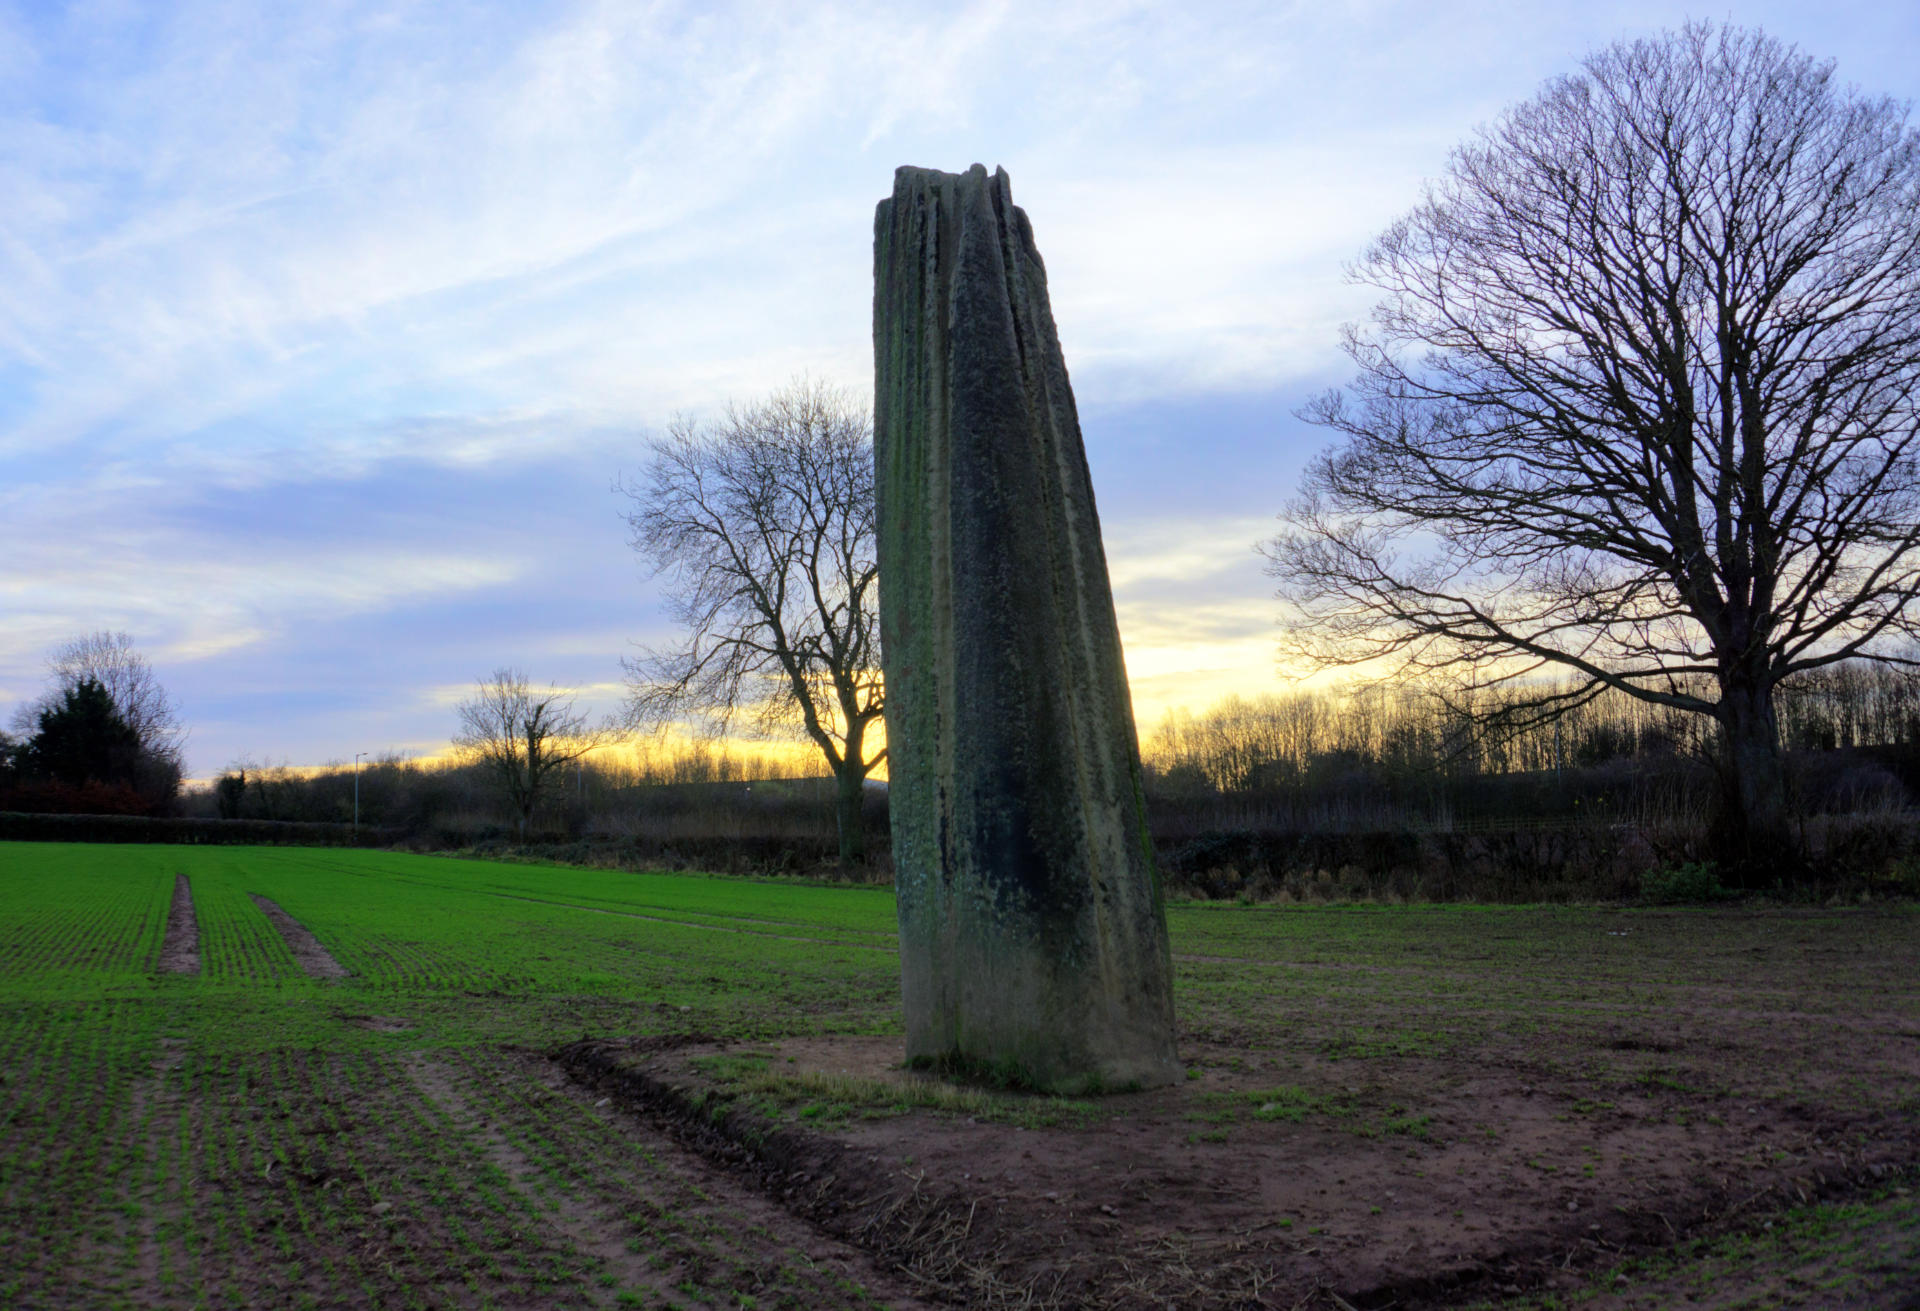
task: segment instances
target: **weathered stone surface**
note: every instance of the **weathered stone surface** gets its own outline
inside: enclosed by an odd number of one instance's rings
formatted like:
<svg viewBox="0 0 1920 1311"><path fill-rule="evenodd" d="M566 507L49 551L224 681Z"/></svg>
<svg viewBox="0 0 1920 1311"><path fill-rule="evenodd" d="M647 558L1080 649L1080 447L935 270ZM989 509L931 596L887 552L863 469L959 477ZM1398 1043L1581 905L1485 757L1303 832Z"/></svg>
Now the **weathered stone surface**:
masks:
<svg viewBox="0 0 1920 1311"><path fill-rule="evenodd" d="M1164 907L1145 820L1138 751L1112 598L1084 448L1040 260L1026 215L1012 204L1007 174L976 165L964 175L903 166L877 212L875 250L876 445L881 608L888 707L890 797L909 1058L960 1059L1002 1067L1059 1090L1160 1084L1177 1078Z"/></svg>

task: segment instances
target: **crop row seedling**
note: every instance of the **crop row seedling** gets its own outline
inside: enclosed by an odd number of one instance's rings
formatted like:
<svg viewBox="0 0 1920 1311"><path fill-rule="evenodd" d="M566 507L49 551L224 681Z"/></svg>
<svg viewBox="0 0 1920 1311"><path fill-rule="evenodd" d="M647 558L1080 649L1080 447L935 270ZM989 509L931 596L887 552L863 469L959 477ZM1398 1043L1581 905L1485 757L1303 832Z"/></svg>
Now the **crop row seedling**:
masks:
<svg viewBox="0 0 1920 1311"><path fill-rule="evenodd" d="M0 1208L0 1304L10 1308L359 1304L406 1307L604 1304L628 1296L652 1305L855 1304L861 1299L792 1242L750 1229L730 1188L596 1099L543 1087L535 1053L571 1038L702 1032L739 1043L900 1031L892 899L887 891L463 861L361 851L0 844ZM1612 1101L1654 1125L1673 1115L1712 1129L1730 1107L1793 1089L1827 1107L1913 1116L1911 1089L1881 1074L1892 1057L1833 1053L1806 1036L1830 1014L1920 1017L1912 913L1721 918L1599 909L1417 908L1287 910L1171 905L1178 1013L1203 1080L1189 1092L1205 1133L1253 1132L1256 1121L1315 1118L1425 1154L1449 1108L1403 1086L1425 1066L1462 1058L1573 1088L1571 1124L1590 1125L1577 1106ZM841 1078L763 1061L710 1071L740 1097L829 1132L856 1114L962 1114L1035 1128L1108 1114L934 1085L903 1094L890 1080ZM1763 1055L1735 1079L1705 1071L1679 1035L1670 1053L1613 1046L1696 1012ZM202 937L199 977L153 974L176 872L190 876ZM333 983L308 979L248 893L270 897L318 937L353 976ZM420 1072L444 1071L459 1096L436 1102ZM1544 1154L1570 1180L1595 1158ZM1742 980L1738 1010L1716 1009L1732 976Z"/></svg>

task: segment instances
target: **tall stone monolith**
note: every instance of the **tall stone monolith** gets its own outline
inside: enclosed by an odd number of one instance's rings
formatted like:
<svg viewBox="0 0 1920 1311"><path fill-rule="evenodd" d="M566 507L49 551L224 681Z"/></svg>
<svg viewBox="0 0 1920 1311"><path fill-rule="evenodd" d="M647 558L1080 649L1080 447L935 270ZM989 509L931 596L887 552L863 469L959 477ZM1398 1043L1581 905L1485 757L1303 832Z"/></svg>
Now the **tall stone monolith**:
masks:
<svg viewBox="0 0 1920 1311"><path fill-rule="evenodd" d="M877 212L875 245L876 479L893 844L909 1059L990 1066L1060 1091L1163 1084L1177 1078L1165 914L1144 811L1138 750L1112 597L1084 448L1040 258L1026 214L1012 204L1008 175L976 165L964 175L903 166Z"/></svg>

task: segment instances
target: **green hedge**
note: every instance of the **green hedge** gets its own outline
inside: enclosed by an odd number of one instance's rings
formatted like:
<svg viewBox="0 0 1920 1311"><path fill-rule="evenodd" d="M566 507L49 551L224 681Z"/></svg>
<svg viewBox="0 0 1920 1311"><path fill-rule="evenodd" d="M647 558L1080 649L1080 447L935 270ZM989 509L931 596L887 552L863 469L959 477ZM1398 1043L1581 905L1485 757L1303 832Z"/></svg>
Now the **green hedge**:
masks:
<svg viewBox="0 0 1920 1311"><path fill-rule="evenodd" d="M362 826L356 831L350 824L239 819L172 818L120 815L45 814L0 812L0 841L45 841L107 843L336 846L389 846L404 836L400 830Z"/></svg>

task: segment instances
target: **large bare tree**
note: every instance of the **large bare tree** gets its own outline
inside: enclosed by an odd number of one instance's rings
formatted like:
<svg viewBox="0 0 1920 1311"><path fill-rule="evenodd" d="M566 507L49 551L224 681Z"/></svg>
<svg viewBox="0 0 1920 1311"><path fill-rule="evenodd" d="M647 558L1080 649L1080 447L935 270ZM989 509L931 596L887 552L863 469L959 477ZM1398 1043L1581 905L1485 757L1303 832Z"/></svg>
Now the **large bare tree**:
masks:
<svg viewBox="0 0 1920 1311"><path fill-rule="evenodd" d="M494 778L517 814L521 839L525 841L538 803L550 790L561 767L578 760L610 739L610 729L592 724L567 693L559 689L535 690L521 671L502 667L477 684L475 695L457 706L460 728L453 741Z"/></svg>
<svg viewBox="0 0 1920 1311"><path fill-rule="evenodd" d="M733 406L713 425L678 420L666 436L651 443L651 459L640 481L620 487L630 499L631 544L666 582L668 610L685 635L677 644L647 649L626 663L635 720L656 725L691 716L716 733L729 730L743 714L759 732L800 731L818 747L835 775L841 864L864 859L864 782L887 754L872 744L872 730L884 711L877 618L872 437L869 413L842 390L802 378L749 406Z"/></svg>
<svg viewBox="0 0 1920 1311"><path fill-rule="evenodd" d="M1356 280L1384 292L1368 326L1347 330L1358 378L1305 412L1346 439L1314 464L1270 551L1298 648L1332 664L1388 659L1398 669L1524 684L1543 667L1576 674L1573 684L1520 701L1526 713L1547 716L1610 688L1718 720L1723 799L1717 828L1723 856L1748 877L1771 876L1790 844L1773 696L1782 679L1856 656L1896 660L1915 628L1920 510L1916 384L1920 382L1920 148L1902 105L1839 88L1830 67L1754 31L1694 24L1675 34L1606 48L1458 148L1422 203L1373 242L1353 270Z"/></svg>

